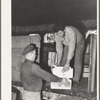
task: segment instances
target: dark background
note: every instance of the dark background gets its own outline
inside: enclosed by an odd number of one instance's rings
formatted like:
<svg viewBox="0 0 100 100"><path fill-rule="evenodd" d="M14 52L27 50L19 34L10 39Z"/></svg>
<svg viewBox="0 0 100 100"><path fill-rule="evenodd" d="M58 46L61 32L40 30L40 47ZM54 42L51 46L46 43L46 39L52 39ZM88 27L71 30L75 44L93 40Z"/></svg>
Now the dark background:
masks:
<svg viewBox="0 0 100 100"><path fill-rule="evenodd" d="M96 13L97 7L96 3L97 1L95 0L12 0L12 25L19 26L25 26L38 25L42 24L57 23L61 22L62 23L66 23L64 24L75 21L92 19L96 19L97 16L96 15L97 11Z"/></svg>

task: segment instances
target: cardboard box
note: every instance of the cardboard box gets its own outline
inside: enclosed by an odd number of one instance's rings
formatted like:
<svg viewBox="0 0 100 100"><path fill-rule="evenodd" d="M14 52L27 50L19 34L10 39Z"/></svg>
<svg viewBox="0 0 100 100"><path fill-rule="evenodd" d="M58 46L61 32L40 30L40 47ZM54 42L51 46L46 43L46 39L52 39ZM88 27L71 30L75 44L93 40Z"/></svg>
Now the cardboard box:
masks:
<svg viewBox="0 0 100 100"><path fill-rule="evenodd" d="M63 73L62 71L63 67L54 67L56 68L52 68L52 73L57 76L63 78L69 78L67 79L72 78L73 78L73 70L70 66L69 70Z"/></svg>
<svg viewBox="0 0 100 100"><path fill-rule="evenodd" d="M69 86L65 86L64 84L60 85L60 82L51 82L51 89L71 89L72 83L73 82L69 79L67 80L71 83L70 84Z"/></svg>
<svg viewBox="0 0 100 100"><path fill-rule="evenodd" d="M62 71L63 67L59 66L59 67L54 66L56 67L52 68L52 73L57 76L62 78L66 78L70 83L70 85L68 86L63 85L65 84L60 85L60 82L51 82L51 89L71 89L72 85L72 80L71 82L70 78L73 78L73 70L70 66L70 69L67 71L63 73Z"/></svg>

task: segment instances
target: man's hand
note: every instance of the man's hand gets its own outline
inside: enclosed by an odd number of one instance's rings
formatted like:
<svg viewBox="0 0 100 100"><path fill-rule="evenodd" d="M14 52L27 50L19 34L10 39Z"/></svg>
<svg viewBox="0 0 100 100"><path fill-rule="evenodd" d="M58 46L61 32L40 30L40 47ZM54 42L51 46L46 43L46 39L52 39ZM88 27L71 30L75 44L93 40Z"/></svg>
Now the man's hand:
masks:
<svg viewBox="0 0 100 100"><path fill-rule="evenodd" d="M64 68L62 70L63 74L65 71L68 71L70 67L69 64L65 64Z"/></svg>
<svg viewBox="0 0 100 100"><path fill-rule="evenodd" d="M56 63L52 66L60 66L60 64Z"/></svg>
<svg viewBox="0 0 100 100"><path fill-rule="evenodd" d="M65 78L64 77L59 85L61 86L63 83L65 86L69 86L70 84L70 82Z"/></svg>

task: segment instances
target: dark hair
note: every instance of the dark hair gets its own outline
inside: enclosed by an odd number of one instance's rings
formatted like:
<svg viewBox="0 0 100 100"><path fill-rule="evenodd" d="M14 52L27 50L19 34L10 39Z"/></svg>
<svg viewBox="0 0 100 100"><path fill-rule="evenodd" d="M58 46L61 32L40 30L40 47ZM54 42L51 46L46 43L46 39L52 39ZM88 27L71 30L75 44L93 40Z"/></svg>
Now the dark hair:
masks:
<svg viewBox="0 0 100 100"><path fill-rule="evenodd" d="M65 27L64 26L63 24L55 24L53 30L56 32L60 31L59 30L63 31Z"/></svg>

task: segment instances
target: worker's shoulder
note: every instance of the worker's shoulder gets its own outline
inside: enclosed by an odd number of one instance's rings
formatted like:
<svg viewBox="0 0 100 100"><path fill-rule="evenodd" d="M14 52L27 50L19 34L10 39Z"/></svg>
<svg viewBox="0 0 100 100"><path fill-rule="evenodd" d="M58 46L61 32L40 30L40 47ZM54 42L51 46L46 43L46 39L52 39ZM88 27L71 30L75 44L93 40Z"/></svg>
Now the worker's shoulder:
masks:
<svg viewBox="0 0 100 100"><path fill-rule="evenodd" d="M81 35L81 33L76 27L72 26L66 26L65 29L69 34L70 35L71 35L74 34L72 35L77 34L78 36ZM70 34L70 33L71 33L72 34Z"/></svg>
<svg viewBox="0 0 100 100"><path fill-rule="evenodd" d="M33 63L32 66L34 68L40 68L39 64L35 63Z"/></svg>
<svg viewBox="0 0 100 100"><path fill-rule="evenodd" d="M65 26L65 29L70 30L78 30L76 27L72 26Z"/></svg>

